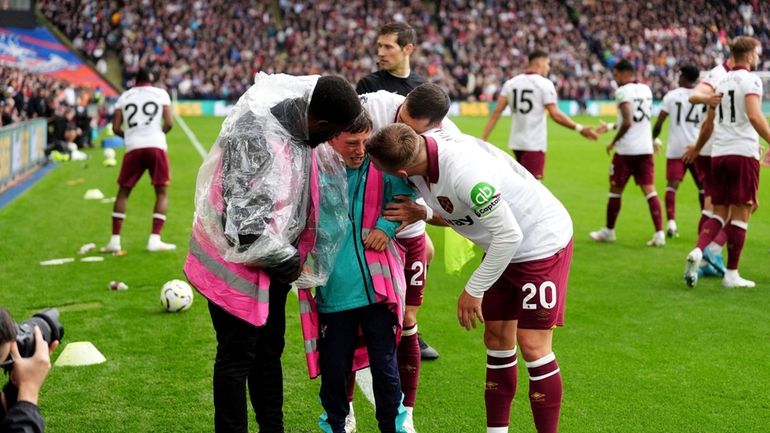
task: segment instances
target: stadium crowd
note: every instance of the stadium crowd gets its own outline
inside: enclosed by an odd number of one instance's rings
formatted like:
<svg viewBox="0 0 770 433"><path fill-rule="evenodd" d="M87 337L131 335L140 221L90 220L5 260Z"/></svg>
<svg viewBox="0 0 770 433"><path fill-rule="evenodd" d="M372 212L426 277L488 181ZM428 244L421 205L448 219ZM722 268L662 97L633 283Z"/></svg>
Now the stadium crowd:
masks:
<svg viewBox="0 0 770 433"><path fill-rule="evenodd" d="M32 119L43 118L49 122L49 146L56 146L58 142L75 142L79 148L91 146L91 129L106 122L107 110L103 104L104 98L100 90L96 90L83 86L75 86L70 83L45 75L0 65L0 127ZM99 116L92 115L95 110L99 110Z"/></svg>
<svg viewBox="0 0 770 433"><path fill-rule="evenodd" d="M110 49L119 57L125 84L129 83L139 66L151 66L167 88L176 89L181 97L233 99L244 92L256 71L302 74L334 71L343 74L353 83L376 68L376 30L387 21L404 20L416 29L421 42L412 63L417 73L442 86L454 100L494 101L503 82L525 68L527 52L537 48L551 52L554 64L549 78L554 81L562 99L607 99L613 92L610 69L621 57L633 61L641 78L650 84L657 99L673 86L677 63L693 62L704 70L725 59L728 37L748 34L756 37L770 50L770 5L757 0L650 0L643 2L623 2L586 0L448 1L392 0L384 2L357 0L346 2L295 0L260 0L256 2L201 0L193 2L122 2L111 0L42 0L39 4L43 13L57 23L78 49L98 64Z"/></svg>

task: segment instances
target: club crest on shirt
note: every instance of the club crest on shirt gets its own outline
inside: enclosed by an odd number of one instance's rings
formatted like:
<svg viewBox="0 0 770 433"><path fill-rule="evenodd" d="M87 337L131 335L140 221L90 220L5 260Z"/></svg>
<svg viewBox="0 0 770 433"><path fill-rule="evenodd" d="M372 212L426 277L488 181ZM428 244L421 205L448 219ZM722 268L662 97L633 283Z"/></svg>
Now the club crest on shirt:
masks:
<svg viewBox="0 0 770 433"><path fill-rule="evenodd" d="M438 195L437 200L440 205L446 212L451 214L453 212L454 208L453 204L449 198L445 196L439 196Z"/></svg>

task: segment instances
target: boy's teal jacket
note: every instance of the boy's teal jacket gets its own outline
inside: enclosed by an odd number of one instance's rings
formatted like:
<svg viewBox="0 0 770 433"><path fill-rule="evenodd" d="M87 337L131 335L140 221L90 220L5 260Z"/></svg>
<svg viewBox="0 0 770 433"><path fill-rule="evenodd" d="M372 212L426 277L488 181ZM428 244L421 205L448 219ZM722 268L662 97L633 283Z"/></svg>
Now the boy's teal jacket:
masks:
<svg viewBox="0 0 770 433"><path fill-rule="evenodd" d="M373 290L372 279L365 260L362 233L362 224L365 194L369 193L366 183L370 165L368 154L359 168L355 169L347 168L348 196L348 223L344 228L344 239L335 262L334 268L325 286L316 287L316 300L319 313L332 313L362 307L376 302ZM414 198L414 192L404 179L383 173L383 207L394 200L393 196L402 195ZM399 223L387 221L381 216L377 219L376 228L382 231L392 240ZM326 227L329 221L320 216L319 228L328 232L343 231L338 228Z"/></svg>

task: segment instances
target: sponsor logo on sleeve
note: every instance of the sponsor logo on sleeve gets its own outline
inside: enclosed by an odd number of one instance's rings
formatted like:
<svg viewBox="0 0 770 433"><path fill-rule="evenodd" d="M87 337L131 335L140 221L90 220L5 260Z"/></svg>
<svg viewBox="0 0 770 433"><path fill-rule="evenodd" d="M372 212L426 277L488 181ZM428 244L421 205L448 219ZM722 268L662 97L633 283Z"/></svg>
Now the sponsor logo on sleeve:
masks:
<svg viewBox="0 0 770 433"><path fill-rule="evenodd" d="M474 206L474 212L478 218L482 218L489 214L499 207L501 200L501 196L492 185L486 182L479 182L471 189L471 201Z"/></svg>

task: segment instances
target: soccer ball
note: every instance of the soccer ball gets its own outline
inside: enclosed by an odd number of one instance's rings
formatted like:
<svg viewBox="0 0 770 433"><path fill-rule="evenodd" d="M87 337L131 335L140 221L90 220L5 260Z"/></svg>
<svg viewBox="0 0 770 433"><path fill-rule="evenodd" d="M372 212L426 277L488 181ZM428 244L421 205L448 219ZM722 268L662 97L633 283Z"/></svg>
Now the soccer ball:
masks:
<svg viewBox="0 0 770 433"><path fill-rule="evenodd" d="M185 281L175 279L167 282L162 286L160 296L160 302L163 308L168 312L178 312L188 310L193 302L193 292L191 286Z"/></svg>

